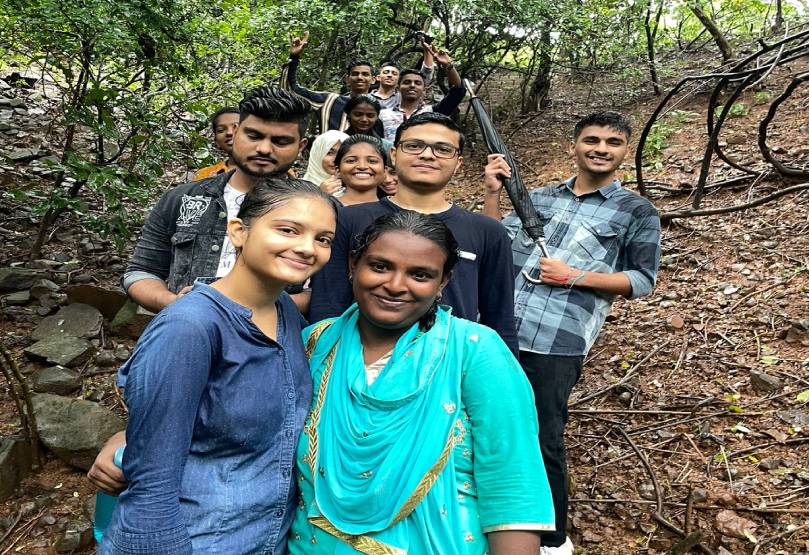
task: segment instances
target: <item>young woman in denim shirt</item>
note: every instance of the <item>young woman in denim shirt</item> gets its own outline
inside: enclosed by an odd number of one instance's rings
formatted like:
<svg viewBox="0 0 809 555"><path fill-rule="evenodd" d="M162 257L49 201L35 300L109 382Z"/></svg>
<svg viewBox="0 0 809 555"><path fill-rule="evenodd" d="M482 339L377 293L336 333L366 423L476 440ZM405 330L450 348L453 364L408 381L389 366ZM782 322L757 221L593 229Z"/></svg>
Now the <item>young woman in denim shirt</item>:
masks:
<svg viewBox="0 0 809 555"><path fill-rule="evenodd" d="M228 223L228 235L240 254L232 271L211 285L196 284L193 291L160 312L146 329L129 361L120 369L129 415L122 472L129 484L122 494L99 550L99 554L286 553L286 536L296 508L297 490L293 477L295 449L311 399L312 383L301 338L302 319L283 287L304 281L328 261L336 220L335 206L317 186L300 180L274 179L261 182L245 197L237 219Z"/></svg>

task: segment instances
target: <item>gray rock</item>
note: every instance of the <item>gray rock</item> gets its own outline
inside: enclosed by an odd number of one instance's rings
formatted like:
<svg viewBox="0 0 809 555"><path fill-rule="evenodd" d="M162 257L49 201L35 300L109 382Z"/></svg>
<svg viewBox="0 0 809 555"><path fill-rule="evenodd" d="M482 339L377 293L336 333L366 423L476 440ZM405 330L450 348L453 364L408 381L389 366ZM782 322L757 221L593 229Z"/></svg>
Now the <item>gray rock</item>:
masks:
<svg viewBox="0 0 809 555"><path fill-rule="evenodd" d="M809 426L809 414L798 410L788 410L784 411L780 411L776 414L781 420L793 426Z"/></svg>
<svg viewBox="0 0 809 555"><path fill-rule="evenodd" d="M785 339L786 343L799 343L800 345L809 347L809 319L803 319L803 320L791 322L791 325L787 332Z"/></svg>
<svg viewBox="0 0 809 555"><path fill-rule="evenodd" d="M89 520L82 518L81 519L70 521L64 531L56 542L54 548L57 553L75 553L91 546L94 540L93 527Z"/></svg>
<svg viewBox="0 0 809 555"><path fill-rule="evenodd" d="M768 470L773 470L781 466L783 461L779 458L766 458L760 461L759 467Z"/></svg>
<svg viewBox="0 0 809 555"><path fill-rule="evenodd" d="M4 268L0 268L0 293L5 292L10 292L23 290L27 290L39 279L46 278L47 274L42 271L16 267L8 267Z"/></svg>
<svg viewBox="0 0 809 555"><path fill-rule="evenodd" d="M29 474L31 467L31 453L30 444L22 439L4 438L0 438L0 502L11 496L22 480Z"/></svg>
<svg viewBox="0 0 809 555"><path fill-rule="evenodd" d="M35 392L42 393L49 393L59 395L69 395L81 388L82 381L78 373L74 371L61 366L54 366L39 370L33 376L32 383L32 387Z"/></svg>
<svg viewBox="0 0 809 555"><path fill-rule="evenodd" d="M51 255L52 259L62 264L69 262L73 260L73 256L69 253L63 252L56 252Z"/></svg>
<svg viewBox="0 0 809 555"><path fill-rule="evenodd" d="M102 328L103 318L100 312L94 307L80 303L75 303L62 308L57 314L43 319L32 335L33 339L40 340L58 334L67 336L89 338L97 336Z"/></svg>
<svg viewBox="0 0 809 555"><path fill-rule="evenodd" d="M718 471L719 473L719 477L723 480L727 481L736 480L739 474L739 470L734 467L725 467L724 464Z"/></svg>
<svg viewBox="0 0 809 555"><path fill-rule="evenodd" d="M648 500L656 500L656 495L654 485L650 482L642 482L637 486L638 492L641 498Z"/></svg>
<svg viewBox="0 0 809 555"><path fill-rule="evenodd" d="M29 291L34 298L38 298L44 295L55 292L59 291L59 286L51 280L47 279L39 279L34 282Z"/></svg>
<svg viewBox="0 0 809 555"><path fill-rule="evenodd" d="M782 383L780 379L774 376L772 376L763 372L752 370L750 373L751 386L757 391L766 393L778 391L782 388Z"/></svg>
<svg viewBox="0 0 809 555"><path fill-rule="evenodd" d="M55 335L39 341L23 350L30 360L46 362L52 364L70 367L81 365L92 356L92 347L88 341L84 339L70 336Z"/></svg>
<svg viewBox="0 0 809 555"><path fill-rule="evenodd" d="M0 98L0 106L13 108L22 107L24 106L24 101L19 98Z"/></svg>
<svg viewBox="0 0 809 555"><path fill-rule="evenodd" d="M48 167L61 163L60 158L54 155L50 155L48 156L44 156L38 159L37 161Z"/></svg>
<svg viewBox="0 0 809 555"><path fill-rule="evenodd" d="M44 445L66 463L86 471L90 468L97 454L106 441L115 433L124 429L125 423L107 408L92 402L48 394L33 394L32 399L38 432Z"/></svg>
<svg viewBox="0 0 809 555"><path fill-rule="evenodd" d="M53 312L53 308L51 307L50 307L41 306L36 309L37 314L44 317L49 315Z"/></svg>
<svg viewBox="0 0 809 555"><path fill-rule="evenodd" d="M127 296L123 291L116 289L111 289L91 284L78 284L67 287L68 302L73 303L83 303L94 307L100 311L105 318L112 320L127 301Z"/></svg>
<svg viewBox="0 0 809 555"><path fill-rule="evenodd" d="M59 306L65 302L67 298L66 295L59 293L49 293L38 296L38 301L42 307L50 310L55 308Z"/></svg>
<svg viewBox="0 0 809 555"><path fill-rule="evenodd" d="M68 261L61 265L58 272L73 272L77 270L82 267L82 263L79 261Z"/></svg>
<svg viewBox="0 0 809 555"><path fill-rule="evenodd" d="M708 493L707 489L701 488L694 488L691 494L693 501L697 503L705 502L708 498Z"/></svg>
<svg viewBox="0 0 809 555"><path fill-rule="evenodd" d="M44 259L40 259L29 262L26 266L29 268L44 270L54 270L60 266L62 266L60 262L54 260Z"/></svg>
<svg viewBox="0 0 809 555"><path fill-rule="evenodd" d="M108 350L105 350L98 353L94 359L95 364L101 367L109 367L117 365L119 361L118 360L113 352Z"/></svg>
<svg viewBox="0 0 809 555"><path fill-rule="evenodd" d="M131 351L124 345L119 345L115 348L114 352L116 359L121 362L128 360L131 355Z"/></svg>
<svg viewBox="0 0 809 555"><path fill-rule="evenodd" d="M154 314L138 305L130 300L128 300L116 315L111 324L111 329L114 333L136 339L140 336L145 328L154 316Z"/></svg>
<svg viewBox="0 0 809 555"><path fill-rule="evenodd" d="M3 297L3 303L7 306L21 306L26 304L30 302L31 296L28 291L21 291L12 293Z"/></svg>
<svg viewBox="0 0 809 555"><path fill-rule="evenodd" d="M80 274L72 277L72 282L82 284L91 283L94 281L93 276L87 274Z"/></svg>
<svg viewBox="0 0 809 555"><path fill-rule="evenodd" d="M38 150L29 148L19 148L11 152L8 156L11 161L15 162L20 163L32 160L39 156Z"/></svg>

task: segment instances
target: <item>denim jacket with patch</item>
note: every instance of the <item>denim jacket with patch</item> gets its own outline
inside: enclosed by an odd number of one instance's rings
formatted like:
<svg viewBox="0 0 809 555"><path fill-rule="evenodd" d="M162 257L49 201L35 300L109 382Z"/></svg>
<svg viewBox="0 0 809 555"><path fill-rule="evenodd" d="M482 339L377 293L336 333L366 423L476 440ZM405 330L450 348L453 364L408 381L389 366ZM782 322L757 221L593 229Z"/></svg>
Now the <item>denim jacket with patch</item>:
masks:
<svg viewBox="0 0 809 555"><path fill-rule="evenodd" d="M126 291L135 282L144 279L159 279L165 282L169 290L176 293L184 287L193 284L196 278L216 275L227 225L227 210L223 194L225 186L233 172L228 172L210 178L177 186L163 195L151 212L145 224L129 265L122 278L122 285Z"/></svg>

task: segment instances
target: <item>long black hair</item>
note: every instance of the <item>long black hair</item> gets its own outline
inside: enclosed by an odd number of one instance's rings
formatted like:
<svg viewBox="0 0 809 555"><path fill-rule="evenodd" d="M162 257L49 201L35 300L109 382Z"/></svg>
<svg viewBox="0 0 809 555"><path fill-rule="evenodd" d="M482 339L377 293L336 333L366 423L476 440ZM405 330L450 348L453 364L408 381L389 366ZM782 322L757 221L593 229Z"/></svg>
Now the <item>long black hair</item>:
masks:
<svg viewBox="0 0 809 555"><path fill-rule="evenodd" d="M352 261L357 264L370 245L381 236L386 233L395 232L403 232L427 239L432 242L444 252L446 256L442 271L442 279L450 275L458 260L458 244L453 234L443 221L435 215L406 210L402 210L397 212L386 214L378 218L367 227L357 239L357 246L351 253ZM434 323L438 305L438 298L436 298L430 308L419 320L419 326L422 331L430 329Z"/></svg>

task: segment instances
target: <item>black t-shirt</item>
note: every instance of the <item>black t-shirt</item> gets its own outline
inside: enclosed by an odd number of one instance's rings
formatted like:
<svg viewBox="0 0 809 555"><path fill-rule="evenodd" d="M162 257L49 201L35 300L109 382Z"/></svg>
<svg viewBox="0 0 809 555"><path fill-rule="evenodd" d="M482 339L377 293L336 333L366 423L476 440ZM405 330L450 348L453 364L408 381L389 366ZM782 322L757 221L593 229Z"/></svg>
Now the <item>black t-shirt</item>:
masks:
<svg viewBox="0 0 809 555"><path fill-rule="evenodd" d="M449 282L443 291L441 303L452 307L453 315L483 324L495 330L514 353L518 351L514 314L514 281L512 255L509 238L504 227L491 218L453 206L446 211L436 214L450 229L459 245L460 257ZM309 319L312 323L342 314L353 302L353 295L348 278L348 255L355 247L357 238L378 216L404 210L388 200L344 207L340 210L330 260L326 266L312 277Z"/></svg>

